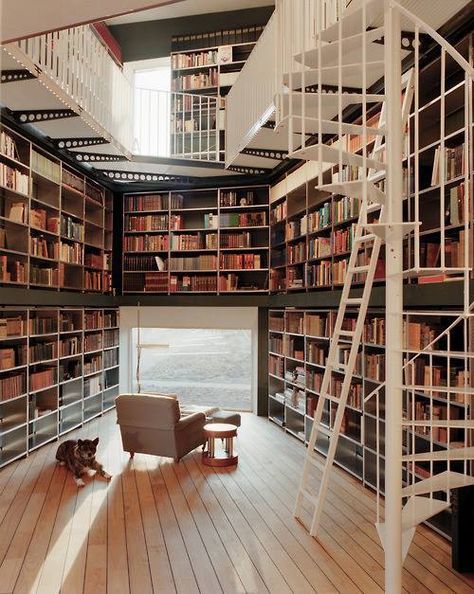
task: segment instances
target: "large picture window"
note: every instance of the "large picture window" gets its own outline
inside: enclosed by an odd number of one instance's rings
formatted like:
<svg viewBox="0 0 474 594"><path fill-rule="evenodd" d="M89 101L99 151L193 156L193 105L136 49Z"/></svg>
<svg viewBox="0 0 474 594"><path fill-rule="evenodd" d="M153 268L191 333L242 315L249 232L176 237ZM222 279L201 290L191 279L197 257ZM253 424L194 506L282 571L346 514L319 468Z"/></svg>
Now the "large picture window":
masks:
<svg viewBox="0 0 474 594"><path fill-rule="evenodd" d="M150 328L140 329L134 328L132 335L132 369L134 391L138 390L139 380L141 392L164 392L177 394L181 404L188 404L216 406L226 409L252 410L252 339L250 330L208 329L188 329ZM139 378L136 373L139 358Z"/></svg>

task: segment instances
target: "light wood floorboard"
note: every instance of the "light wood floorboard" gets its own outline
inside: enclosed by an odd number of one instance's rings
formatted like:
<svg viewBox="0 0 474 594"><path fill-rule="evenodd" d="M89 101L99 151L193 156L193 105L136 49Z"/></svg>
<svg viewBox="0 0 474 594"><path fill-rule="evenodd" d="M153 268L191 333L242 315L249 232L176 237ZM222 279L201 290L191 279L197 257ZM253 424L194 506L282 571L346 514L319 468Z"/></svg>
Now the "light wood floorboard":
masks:
<svg viewBox="0 0 474 594"><path fill-rule="evenodd" d="M384 590L383 554L374 525L375 496L348 474L336 468L332 476L318 540L311 538L304 527L293 518L292 511L304 456L304 446L265 419L244 415L237 442L239 465L231 469L213 469L202 465L199 450L189 455L178 464L168 459L137 454L132 461L122 449L114 410L64 438L100 436L99 458L113 477L109 483L99 477L86 478L86 486L79 490L65 468L55 465L56 442L47 445L26 458L0 470L0 594L312 594L381 594ZM456 574L450 567L450 544L425 526L418 528L403 571L404 594L474 594L474 576Z"/></svg>

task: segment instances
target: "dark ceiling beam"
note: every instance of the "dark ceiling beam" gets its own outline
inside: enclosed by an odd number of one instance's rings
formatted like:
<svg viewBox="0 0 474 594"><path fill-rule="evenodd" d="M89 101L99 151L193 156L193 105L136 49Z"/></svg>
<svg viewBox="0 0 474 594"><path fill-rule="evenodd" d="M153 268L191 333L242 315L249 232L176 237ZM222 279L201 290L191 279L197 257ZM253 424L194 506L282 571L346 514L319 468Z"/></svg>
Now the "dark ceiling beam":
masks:
<svg viewBox="0 0 474 594"><path fill-rule="evenodd" d="M250 175L269 175L273 170L269 168L264 168L258 167L246 166L232 165L228 167L228 170L233 171L239 173Z"/></svg>
<svg viewBox="0 0 474 594"><path fill-rule="evenodd" d="M242 150L241 153L242 154L276 160L281 161L287 159L288 155L288 151L276 149L266 149L247 147Z"/></svg>
<svg viewBox="0 0 474 594"><path fill-rule="evenodd" d="M71 137L69 138L50 138L50 141L54 144L57 149L63 150L65 149L80 148L88 146L94 146L98 145L109 144L109 141L103 138L99 137Z"/></svg>
<svg viewBox="0 0 474 594"><path fill-rule="evenodd" d="M27 110L12 110L11 113L17 122L24 124L30 124L74 117L80 117L73 110L65 108L66 109L49 109Z"/></svg>
<svg viewBox="0 0 474 594"><path fill-rule="evenodd" d="M155 58L168 57L171 51L171 40L173 36L206 33L226 29L256 25L266 25L274 9L273 5L242 10L238 10L151 21L110 26L111 32L120 44L124 62Z"/></svg>
<svg viewBox="0 0 474 594"><path fill-rule="evenodd" d="M25 69L11 69L9 70L1 70L0 75L0 82L3 83L16 82L20 81L29 80L36 78L34 74Z"/></svg>

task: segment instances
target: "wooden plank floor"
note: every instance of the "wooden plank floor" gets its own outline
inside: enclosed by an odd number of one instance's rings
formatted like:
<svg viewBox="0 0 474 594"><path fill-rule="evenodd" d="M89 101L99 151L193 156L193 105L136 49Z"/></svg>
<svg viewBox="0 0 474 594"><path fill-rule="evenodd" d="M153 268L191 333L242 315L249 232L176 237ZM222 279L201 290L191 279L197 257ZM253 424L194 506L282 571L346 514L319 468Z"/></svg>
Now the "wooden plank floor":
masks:
<svg viewBox="0 0 474 594"><path fill-rule="evenodd" d="M239 465L236 469L214 471L202 465L197 451L176 465L169 459L137 455L132 463L122 449L114 411L70 435L88 437L100 436L100 458L114 477L110 484L100 479L89 479L85 487L79 490L63 467L55 466L55 442L0 471L0 594L65 594L248 593L383 593L383 557L374 526L374 496L341 470L334 471L319 540L313 540L291 513L305 448L265 419L245 414L238 438ZM404 593L474 593L474 576L462 576L450 570L450 545L427 527L419 527L405 564L403 579Z"/></svg>

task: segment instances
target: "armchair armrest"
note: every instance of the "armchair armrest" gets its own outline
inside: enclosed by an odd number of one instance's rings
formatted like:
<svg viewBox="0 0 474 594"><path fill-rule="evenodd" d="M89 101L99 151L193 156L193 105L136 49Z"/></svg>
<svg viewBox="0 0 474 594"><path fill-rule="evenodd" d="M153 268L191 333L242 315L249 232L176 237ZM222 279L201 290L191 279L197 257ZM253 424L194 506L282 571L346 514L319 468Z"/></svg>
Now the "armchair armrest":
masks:
<svg viewBox="0 0 474 594"><path fill-rule="evenodd" d="M202 428L206 422L206 418L204 413L200 412L196 412L181 418L176 425L176 429L180 431L183 430L190 429L194 425L198 425Z"/></svg>

